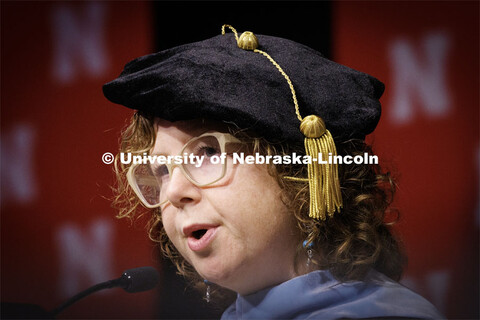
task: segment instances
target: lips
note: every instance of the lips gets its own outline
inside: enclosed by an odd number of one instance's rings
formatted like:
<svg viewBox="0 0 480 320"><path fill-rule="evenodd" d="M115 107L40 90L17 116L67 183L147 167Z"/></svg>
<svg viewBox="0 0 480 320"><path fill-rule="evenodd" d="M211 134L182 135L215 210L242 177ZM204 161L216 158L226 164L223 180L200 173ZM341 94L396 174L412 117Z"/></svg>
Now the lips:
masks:
<svg viewBox="0 0 480 320"><path fill-rule="evenodd" d="M216 233L218 227L217 225L203 224L195 224L197 225L192 225L185 228L183 230L184 235L186 235L189 248L193 251L200 251L208 247L213 240Z"/></svg>

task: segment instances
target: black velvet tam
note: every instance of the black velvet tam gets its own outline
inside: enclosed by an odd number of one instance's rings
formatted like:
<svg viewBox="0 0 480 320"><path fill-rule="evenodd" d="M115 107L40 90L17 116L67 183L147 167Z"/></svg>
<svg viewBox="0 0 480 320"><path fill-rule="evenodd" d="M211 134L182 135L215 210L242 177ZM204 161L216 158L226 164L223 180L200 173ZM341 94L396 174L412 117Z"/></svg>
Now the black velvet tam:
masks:
<svg viewBox="0 0 480 320"><path fill-rule="evenodd" d="M264 55L238 48L233 32L202 41L184 45L135 59L126 65L120 76L103 87L104 94L112 102L149 113L170 121L185 120L199 118L212 119L236 124L239 128L248 128L271 141L302 142L304 138L299 129L300 122L297 118L291 92L286 79ZM259 49L266 52L278 63L290 78L295 89L302 118L312 114L322 117L335 139L362 138L374 130L380 118L381 108L378 100L384 91L384 84L370 76L328 60L315 50L290 40L270 36L258 35Z"/></svg>

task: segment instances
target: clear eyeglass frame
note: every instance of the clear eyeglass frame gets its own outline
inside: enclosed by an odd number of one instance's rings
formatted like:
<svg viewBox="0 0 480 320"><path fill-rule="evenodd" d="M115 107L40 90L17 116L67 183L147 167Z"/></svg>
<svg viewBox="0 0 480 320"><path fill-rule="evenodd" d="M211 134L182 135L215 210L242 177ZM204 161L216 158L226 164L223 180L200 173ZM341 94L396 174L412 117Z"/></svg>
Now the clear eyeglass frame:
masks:
<svg viewBox="0 0 480 320"><path fill-rule="evenodd" d="M178 155L182 156L186 148L197 140L210 136L216 138L219 144L221 154L226 154L226 144L233 143L243 144L244 143L232 135L227 133L217 132L208 132L196 137L195 137L187 141ZM214 180L207 183L200 183L195 180L184 167L184 163L177 164L173 163L166 163L165 165L167 168L170 177L175 167L179 167L185 178L197 187L204 187L209 186L219 181L225 176L227 169L227 161L223 161L221 174L216 178ZM132 164L129 169L126 176L129 184L132 189L145 207L150 208L156 208L168 202L168 199L159 202L155 204L150 204L145 198L135 178L135 170L140 164ZM159 183L155 181L155 183Z"/></svg>

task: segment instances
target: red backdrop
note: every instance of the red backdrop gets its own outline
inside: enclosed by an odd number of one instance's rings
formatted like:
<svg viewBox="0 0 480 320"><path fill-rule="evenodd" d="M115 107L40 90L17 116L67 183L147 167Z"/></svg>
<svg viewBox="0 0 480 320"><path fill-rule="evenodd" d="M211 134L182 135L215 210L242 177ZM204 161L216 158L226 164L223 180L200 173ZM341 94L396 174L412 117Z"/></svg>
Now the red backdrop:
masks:
<svg viewBox="0 0 480 320"><path fill-rule="evenodd" d="M1 31L1 63L2 67L1 92L1 177L1 244L2 248L1 271L2 301L33 303L50 309L82 290L96 283L119 277L123 270L139 266L156 264L152 257L152 246L146 238L143 225L132 226L128 221L115 221L115 213L106 197L111 197L110 186L114 180L111 166L102 163L101 157L104 152L114 152L118 149L118 134L132 111L112 105L104 98L101 90L102 84L116 77L124 64L135 57L152 51L152 21L150 5L140 2L2 2ZM65 311L62 317L91 318L140 318L153 316L152 303L156 292L129 294L120 289L114 289L85 300Z"/></svg>
<svg viewBox="0 0 480 320"><path fill-rule="evenodd" d="M398 230L405 243L409 261L404 283L429 299L449 318L478 318L478 288L479 162L479 2L342 2L333 3L333 45L334 59L338 62L371 74L385 82L386 90L381 100L383 107L382 119L375 133L369 137L378 153L382 162L398 174L399 188L395 205L400 209L401 217Z"/></svg>

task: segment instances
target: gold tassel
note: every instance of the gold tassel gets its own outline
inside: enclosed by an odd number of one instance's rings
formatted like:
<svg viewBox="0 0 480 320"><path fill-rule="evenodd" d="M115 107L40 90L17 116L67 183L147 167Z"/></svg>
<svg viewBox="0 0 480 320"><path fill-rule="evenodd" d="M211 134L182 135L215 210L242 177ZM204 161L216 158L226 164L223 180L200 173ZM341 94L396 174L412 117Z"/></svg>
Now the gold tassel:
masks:
<svg viewBox="0 0 480 320"><path fill-rule="evenodd" d="M332 217L335 211L339 212L342 205L342 201L339 183L338 172L338 165L334 163L320 163L321 160L328 162L328 155L335 157L337 154L333 138L330 133L326 128L323 120L319 116L311 115L303 119L300 126L300 130L305 136L304 144L305 144L306 155L313 159L317 159L317 161L311 161L308 165L308 178L310 194L310 205L309 216L316 219L326 220L326 215Z"/></svg>
<svg viewBox="0 0 480 320"><path fill-rule="evenodd" d="M236 30L230 25L222 25L222 34L225 35L225 27L229 28L234 34L239 47L245 50L252 50L253 52L262 54L272 63L285 78L290 88L297 117L301 122L300 127L301 132L305 135L305 145L306 155L313 159L317 159L317 161L311 161L308 165L308 179L297 178L293 177L284 177L287 179L298 181L309 181L310 202L309 216L315 219L326 220L326 216L332 217L335 211L340 212L341 207L343 206L338 174L338 165L334 163L320 163L320 160L326 161L331 153L333 159L337 154L335 144L330 132L326 129L324 121L320 117L313 115L308 116L304 118L301 117L295 91L291 80L278 63L267 53L258 49L258 40L252 32L244 32L239 38ZM322 159L318 159L321 153Z"/></svg>

